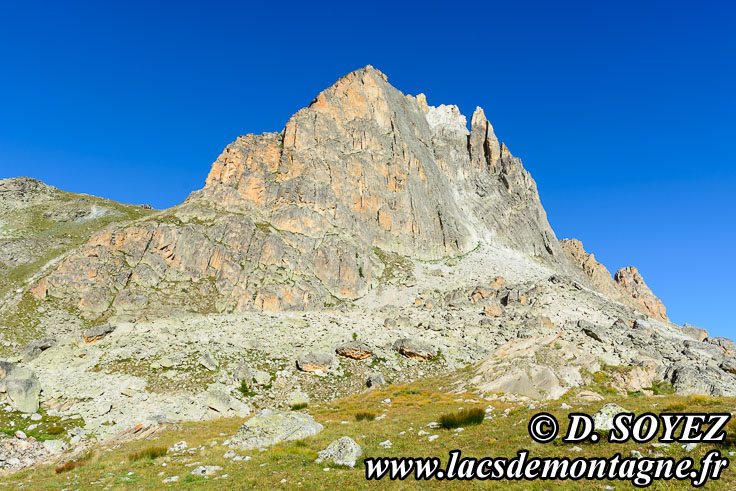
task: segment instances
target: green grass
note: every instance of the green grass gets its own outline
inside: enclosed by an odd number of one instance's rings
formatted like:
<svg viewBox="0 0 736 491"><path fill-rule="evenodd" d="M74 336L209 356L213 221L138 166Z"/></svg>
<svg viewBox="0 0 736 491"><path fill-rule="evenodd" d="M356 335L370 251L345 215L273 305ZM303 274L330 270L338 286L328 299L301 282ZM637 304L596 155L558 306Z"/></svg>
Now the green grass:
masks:
<svg viewBox="0 0 736 491"><path fill-rule="evenodd" d="M484 409L480 408L471 408L451 413L443 414L440 418L439 422L442 428L447 429L452 429L469 426L479 425L484 421L485 415Z"/></svg>
<svg viewBox="0 0 736 491"><path fill-rule="evenodd" d="M292 404L291 406L291 410L294 411L299 411L305 409L309 406L309 404L305 402L301 402L303 403Z"/></svg>
<svg viewBox="0 0 736 491"><path fill-rule="evenodd" d="M669 382L663 381L659 382L655 381L652 383L652 387L645 389L652 391L654 395L671 395L675 393L674 388Z"/></svg>

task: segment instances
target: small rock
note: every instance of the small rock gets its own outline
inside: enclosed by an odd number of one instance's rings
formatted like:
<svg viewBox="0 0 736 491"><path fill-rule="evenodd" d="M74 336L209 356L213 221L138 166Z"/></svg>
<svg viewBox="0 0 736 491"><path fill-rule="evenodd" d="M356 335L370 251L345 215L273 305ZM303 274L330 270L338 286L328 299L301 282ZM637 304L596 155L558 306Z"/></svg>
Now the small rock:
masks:
<svg viewBox="0 0 736 491"><path fill-rule="evenodd" d="M163 483L167 483L178 482L179 478L179 476L170 476L172 477L168 477L163 480Z"/></svg>
<svg viewBox="0 0 736 491"><path fill-rule="evenodd" d="M218 365L216 361L210 353L205 353L200 357L199 362L200 364L210 371L213 371L217 369Z"/></svg>
<svg viewBox="0 0 736 491"><path fill-rule="evenodd" d="M207 476L214 475L219 471L223 468L219 466L197 466L191 473L192 475Z"/></svg>

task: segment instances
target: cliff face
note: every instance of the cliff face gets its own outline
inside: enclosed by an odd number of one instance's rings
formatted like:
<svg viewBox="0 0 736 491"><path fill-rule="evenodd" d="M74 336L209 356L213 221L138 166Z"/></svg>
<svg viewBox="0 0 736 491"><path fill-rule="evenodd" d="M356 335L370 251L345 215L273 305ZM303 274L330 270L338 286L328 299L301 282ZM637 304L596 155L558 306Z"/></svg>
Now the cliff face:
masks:
<svg viewBox="0 0 736 491"><path fill-rule="evenodd" d="M581 269L595 289L612 299L622 302L657 319L668 320L665 307L659 298L657 298L646 284L643 278L636 268L632 266L619 269L614 276L600 263L595 259L594 255L586 252L582 243L576 239L563 239L559 242L563 250L570 258L572 263Z"/></svg>
<svg viewBox="0 0 736 491"><path fill-rule="evenodd" d="M159 300L201 311L311 309L360 296L376 285L384 270L381 251L427 260L468 253L481 241L497 243L558 268L567 268L567 262L549 225L531 176L495 135L481 108L474 111L470 130L456 106L428 106L425 97L404 95L388 83L386 76L369 66L344 76L288 121L283 132L241 136L216 159L203 189L192 194L184 204L129 226L108 229L97 235L33 290L38 298L61 297L92 317L108 310L138 311Z"/></svg>

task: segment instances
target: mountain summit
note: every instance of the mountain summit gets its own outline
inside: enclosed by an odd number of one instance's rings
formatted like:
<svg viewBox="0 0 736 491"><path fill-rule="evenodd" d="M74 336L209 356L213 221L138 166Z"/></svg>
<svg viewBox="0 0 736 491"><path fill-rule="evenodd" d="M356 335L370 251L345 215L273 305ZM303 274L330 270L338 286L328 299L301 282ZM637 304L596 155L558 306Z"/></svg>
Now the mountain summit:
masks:
<svg viewBox="0 0 736 491"><path fill-rule="evenodd" d="M522 164L496 136L481 107L474 110L469 131L466 119L455 105L430 106L424 95L405 95L390 85L384 74L368 65L343 77L290 118L282 132L244 135L228 145L212 166L204 188L193 193L183 204L128 225L114 225L98 234L33 289L38 300L52 295L92 318L107 312L140 312L149 308L181 307L200 312L314 309L358 299L377 287L397 258L429 261L464 255L484 243L506 248L555 271L587 281L560 246L542 208L535 183Z"/></svg>

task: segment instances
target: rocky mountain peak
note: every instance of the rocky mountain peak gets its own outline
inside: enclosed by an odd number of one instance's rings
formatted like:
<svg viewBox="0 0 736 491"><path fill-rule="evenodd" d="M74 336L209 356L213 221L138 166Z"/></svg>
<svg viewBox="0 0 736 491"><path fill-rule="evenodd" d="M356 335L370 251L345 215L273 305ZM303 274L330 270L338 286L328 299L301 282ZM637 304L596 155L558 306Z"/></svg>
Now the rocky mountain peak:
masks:
<svg viewBox="0 0 736 491"><path fill-rule="evenodd" d="M466 118L454 105L431 106L424 95L405 95L389 84L386 76L368 65L341 78L288 120L282 132L243 135L227 146L213 164L204 188L193 193L183 204L127 226L116 225L96 235L34 289L39 299L48 295L73 300L73 306L93 317L109 311L136 312L144 310L165 296L152 293L166 291L166 301L199 311L312 309L359 298L378 286L387 269L392 269L387 255L419 260L434 260L463 255L483 244L506 248L557 271L577 275L550 228L533 179L495 134L482 109L475 109L469 131Z"/></svg>

